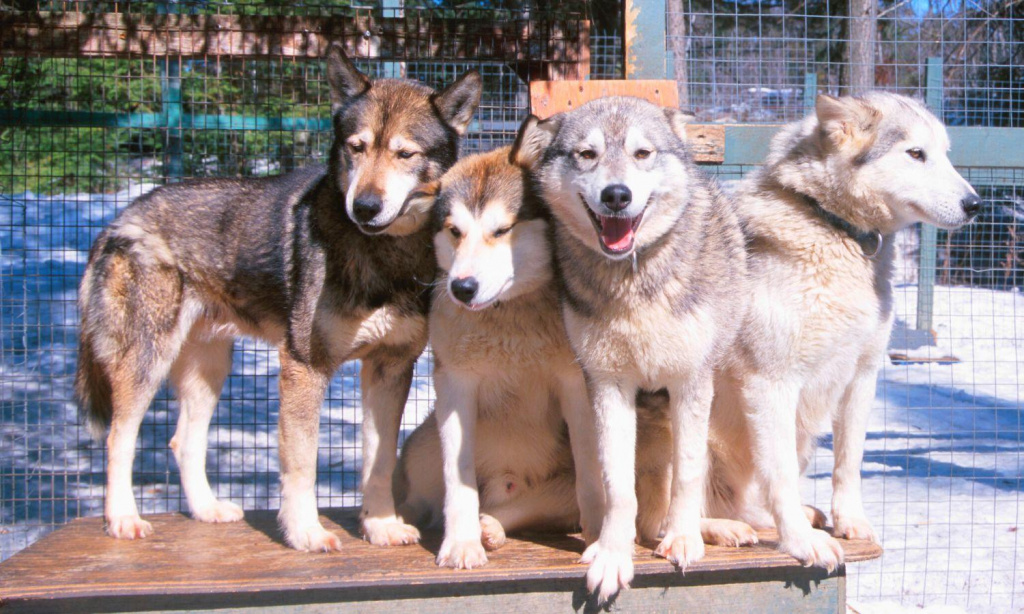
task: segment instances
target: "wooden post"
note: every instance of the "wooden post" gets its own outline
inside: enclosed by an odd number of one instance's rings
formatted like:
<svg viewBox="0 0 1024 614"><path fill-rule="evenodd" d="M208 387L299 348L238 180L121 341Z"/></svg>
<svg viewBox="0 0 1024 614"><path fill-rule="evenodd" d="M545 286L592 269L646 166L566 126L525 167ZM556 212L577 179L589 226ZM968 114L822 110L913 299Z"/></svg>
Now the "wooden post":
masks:
<svg viewBox="0 0 1024 614"><path fill-rule="evenodd" d="M934 291L937 263L937 227L922 223L920 233L920 246L916 330L931 331L933 327ZM926 103L930 110L940 118L942 117L943 97L943 61L941 57L927 58L926 85Z"/></svg>
<svg viewBox="0 0 1024 614"><path fill-rule="evenodd" d="M665 79L667 75L666 64L666 19L665 0L625 0L623 11L624 15L623 37L626 79ZM681 78L677 71L676 78Z"/></svg>
<svg viewBox="0 0 1024 614"><path fill-rule="evenodd" d="M848 52L847 63L847 81L846 85L850 94L857 94L865 92L873 88L875 79L874 51L877 28L877 0L849 0L849 22L847 48Z"/></svg>

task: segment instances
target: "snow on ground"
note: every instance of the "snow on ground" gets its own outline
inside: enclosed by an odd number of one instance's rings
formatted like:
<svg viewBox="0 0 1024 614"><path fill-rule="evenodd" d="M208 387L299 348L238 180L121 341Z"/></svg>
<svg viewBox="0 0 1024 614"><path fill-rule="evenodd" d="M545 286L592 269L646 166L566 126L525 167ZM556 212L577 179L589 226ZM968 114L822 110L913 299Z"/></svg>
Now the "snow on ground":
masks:
<svg viewBox="0 0 1024 614"><path fill-rule="evenodd" d="M887 365L880 376L863 470L865 503L886 551L882 559L849 567L848 593L857 612L921 611L1024 611L1024 546L1017 532L1021 525L1022 449L1021 383L1024 298L1020 293L941 286L935 292L936 356L954 355L961 362L951 365ZM43 197L27 194L0 197L0 559L6 558L69 518L102 512L103 451L79 424L71 394L77 331L76 290L92 239L131 199L154 186L138 185L118 194ZM227 383L210 436L209 469L216 492L250 509L275 508L278 500L276 440L277 354L261 343L246 341L236 344L234 373ZM323 507L358 504L359 444L358 364L349 364L334 379L322 414L319 501ZM160 393L143 426L134 478L143 513L184 509L176 468L166 445L174 429L175 409L167 394ZM829 510L832 441L826 435L804 482L804 499ZM425 416L432 400L429 357L421 358L404 420L406 434ZM896 288L896 309L899 318L913 327L918 289L913 285Z"/></svg>

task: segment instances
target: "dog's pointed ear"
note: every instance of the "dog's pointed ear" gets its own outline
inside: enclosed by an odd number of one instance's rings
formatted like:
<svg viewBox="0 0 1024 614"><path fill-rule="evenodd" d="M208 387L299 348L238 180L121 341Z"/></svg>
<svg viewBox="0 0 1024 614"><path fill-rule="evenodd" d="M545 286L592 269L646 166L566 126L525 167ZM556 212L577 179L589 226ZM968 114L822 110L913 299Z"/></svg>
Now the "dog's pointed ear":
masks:
<svg viewBox="0 0 1024 614"><path fill-rule="evenodd" d="M392 236L403 236L411 234L424 226L430 219L432 210L440 191L440 180L421 185L412 192L407 199L404 213L389 226L387 233Z"/></svg>
<svg viewBox="0 0 1024 614"><path fill-rule="evenodd" d="M537 164L543 155L544 151L553 141L561 122L561 115L557 114L545 120L541 120L536 116L531 114L523 123L520 128L510 154L510 162L527 170L532 170Z"/></svg>
<svg viewBox="0 0 1024 614"><path fill-rule="evenodd" d="M434 102L437 109L444 121L460 135L464 135L468 128L482 95L482 77L477 71L471 70L463 75L437 95Z"/></svg>
<svg viewBox="0 0 1024 614"><path fill-rule="evenodd" d="M685 143L688 139L686 128L686 124L691 123L696 116L691 112L673 108L665 108L664 112L668 120L673 133Z"/></svg>
<svg viewBox="0 0 1024 614"><path fill-rule="evenodd" d="M852 145L862 147L872 140L872 135L881 117L879 111L863 99L848 96L836 97L821 93L816 100L815 112L822 131L835 147L842 148Z"/></svg>
<svg viewBox="0 0 1024 614"><path fill-rule="evenodd" d="M348 100L363 93L370 88L371 82L369 78L360 72L348 58L341 43L335 41L330 46L327 53L326 65L327 79L330 89L332 111L336 110Z"/></svg>

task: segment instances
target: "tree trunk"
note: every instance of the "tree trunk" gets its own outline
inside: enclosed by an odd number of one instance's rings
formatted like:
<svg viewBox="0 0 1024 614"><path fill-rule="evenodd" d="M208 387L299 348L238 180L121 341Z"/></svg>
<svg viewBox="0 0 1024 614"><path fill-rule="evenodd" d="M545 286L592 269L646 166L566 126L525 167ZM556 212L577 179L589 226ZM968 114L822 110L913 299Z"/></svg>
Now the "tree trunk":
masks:
<svg viewBox="0 0 1024 614"><path fill-rule="evenodd" d="M674 75L677 85L680 109L686 110L690 109L690 102L688 90L687 45L687 23L683 0L670 0L667 4L668 9L667 30L670 47L673 53L673 61Z"/></svg>
<svg viewBox="0 0 1024 614"><path fill-rule="evenodd" d="M849 19L846 66L846 93L858 94L874 88L875 74L874 52L877 28L877 0L849 0Z"/></svg>

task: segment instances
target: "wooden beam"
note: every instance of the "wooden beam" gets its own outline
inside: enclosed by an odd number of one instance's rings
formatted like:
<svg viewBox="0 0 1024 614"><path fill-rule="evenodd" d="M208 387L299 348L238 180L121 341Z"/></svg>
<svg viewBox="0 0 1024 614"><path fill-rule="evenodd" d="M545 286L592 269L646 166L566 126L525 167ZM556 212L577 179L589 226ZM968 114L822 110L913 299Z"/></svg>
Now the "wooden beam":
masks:
<svg viewBox="0 0 1024 614"><path fill-rule="evenodd" d="M342 41L351 57L405 60L534 62L552 66L551 75L584 78L589 74L589 20L512 20L501 23L482 19L432 18L420 11L407 10L404 17L381 19L360 12L353 16L299 17L218 15L166 15L111 13L9 13L0 15L0 56L71 57L154 57L203 58L209 56L229 56L233 58L322 58L330 41Z"/></svg>
<svg viewBox="0 0 1024 614"><path fill-rule="evenodd" d="M662 107L678 108L678 90L674 80L597 80L593 81L534 81L530 83L531 112L543 119L560 112L570 110L594 99L609 96L633 96L643 98ZM697 163L723 163L725 155L725 126L717 124L692 124L687 127L688 143Z"/></svg>

